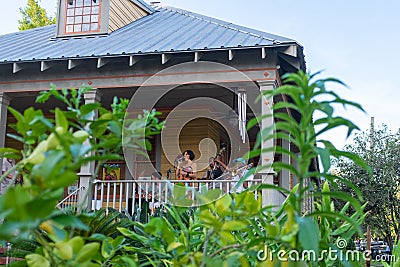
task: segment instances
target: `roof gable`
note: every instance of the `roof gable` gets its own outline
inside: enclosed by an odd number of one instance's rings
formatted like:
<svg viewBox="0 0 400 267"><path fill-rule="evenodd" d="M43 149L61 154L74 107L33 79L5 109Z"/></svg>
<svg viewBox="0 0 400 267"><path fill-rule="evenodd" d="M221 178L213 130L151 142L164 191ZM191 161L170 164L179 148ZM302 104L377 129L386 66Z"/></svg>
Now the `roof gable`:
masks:
<svg viewBox="0 0 400 267"><path fill-rule="evenodd" d="M108 33L112 32L129 24L136 20L154 12L154 10L149 6L141 1L137 0L110 0L109 18L108 29Z"/></svg>

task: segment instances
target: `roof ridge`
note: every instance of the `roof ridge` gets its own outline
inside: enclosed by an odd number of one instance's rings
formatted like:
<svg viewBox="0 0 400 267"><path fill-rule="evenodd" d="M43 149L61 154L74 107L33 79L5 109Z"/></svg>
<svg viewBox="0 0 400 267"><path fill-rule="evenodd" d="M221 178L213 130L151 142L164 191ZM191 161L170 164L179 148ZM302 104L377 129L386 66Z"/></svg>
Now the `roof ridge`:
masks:
<svg viewBox="0 0 400 267"><path fill-rule="evenodd" d="M162 8L168 10L190 17L217 25L228 29L237 31L254 36L255 37L261 38L271 42L275 44L277 44L281 43L281 41L271 38L266 37L259 34L241 29L239 28L246 28L246 27L230 22L225 21L200 14L174 7L161 5L157 5L158 8ZM237 27L231 27L228 25L233 25ZM226 22L225 24L222 22Z"/></svg>

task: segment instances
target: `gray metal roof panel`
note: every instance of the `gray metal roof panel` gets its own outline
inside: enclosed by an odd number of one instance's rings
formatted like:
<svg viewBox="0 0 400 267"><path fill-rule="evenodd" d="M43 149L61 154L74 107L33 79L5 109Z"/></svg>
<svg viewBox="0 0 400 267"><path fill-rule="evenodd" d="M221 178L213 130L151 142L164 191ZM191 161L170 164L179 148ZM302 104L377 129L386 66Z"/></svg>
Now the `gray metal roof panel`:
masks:
<svg viewBox="0 0 400 267"><path fill-rule="evenodd" d="M0 62L7 61L11 62L69 58L101 56L144 53L158 53L174 51L179 51L230 48L242 47L267 46L282 43L296 43L293 40L237 25L183 10L169 7L156 7L155 12L131 23L107 35L55 38L55 25L38 28L0 36Z"/></svg>

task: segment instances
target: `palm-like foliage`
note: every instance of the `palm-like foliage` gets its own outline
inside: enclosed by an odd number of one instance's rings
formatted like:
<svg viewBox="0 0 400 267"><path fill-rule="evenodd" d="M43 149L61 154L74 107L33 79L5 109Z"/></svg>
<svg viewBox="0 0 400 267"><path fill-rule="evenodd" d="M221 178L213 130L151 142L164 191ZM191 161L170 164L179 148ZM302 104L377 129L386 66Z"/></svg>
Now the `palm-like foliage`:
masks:
<svg viewBox="0 0 400 267"><path fill-rule="evenodd" d="M65 239L71 239L74 237L83 237L88 242L91 240L105 240L108 238L116 239L120 234L117 228L124 227L129 229L131 226L131 221L128 217L116 210L109 208L108 210L104 209L76 214L75 211L66 209L61 211L56 211L49 219L57 221L60 220L70 220L67 218L75 218L70 223L71 226L66 227L64 230L59 229L56 231L65 231L69 236L65 235ZM40 239L49 242L53 239L42 228L36 229L35 234L21 238L16 239L11 245L11 250L5 252L0 254L0 257L11 257L16 259L9 266L27 266L25 258L26 256L34 253L41 247L43 242L39 242L36 234L40 234ZM117 252L116 255L120 255L123 253Z"/></svg>

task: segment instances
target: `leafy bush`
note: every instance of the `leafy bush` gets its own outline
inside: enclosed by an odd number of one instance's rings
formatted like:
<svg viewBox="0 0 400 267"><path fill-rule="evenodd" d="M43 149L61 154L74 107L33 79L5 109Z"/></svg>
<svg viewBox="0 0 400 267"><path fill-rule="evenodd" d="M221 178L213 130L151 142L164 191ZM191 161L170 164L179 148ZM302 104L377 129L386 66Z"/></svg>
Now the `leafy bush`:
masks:
<svg viewBox="0 0 400 267"><path fill-rule="evenodd" d="M336 149L330 141L318 139L323 133L336 127L343 126L348 127L348 135L357 128L352 122L344 118L334 116L334 105L338 104L351 106L361 109L358 104L342 99L335 93L326 89L326 82L339 82L335 79L326 79L313 81L314 77L301 72L284 76L286 85L264 94L270 100L279 95L285 95L292 101L274 103L272 115L276 121L274 128L264 129L260 134L254 150L247 157L256 156L263 152L275 151L280 154L288 155L298 163L298 168L281 162L274 162L270 165L261 166L258 170L271 167L277 172L283 169L291 171L300 181L290 192L286 189L264 184L255 186L248 191L237 195L227 195L211 203L206 201L221 192L208 191L203 197L208 204L200 207L185 221L188 209L169 207L168 218L153 218L146 224L134 223L135 228L131 230L120 228L126 238L139 242L131 249L137 253L141 265L158 266L162 265L175 266L358 266L359 262L343 257L345 249L340 242L349 243L355 233L361 234L360 225L365 216L364 211L365 205L361 205L358 199L331 189L337 188L337 180L342 179L329 174L330 157L347 157L369 171L368 165L356 155ZM264 189L273 189L286 192L288 196L284 204L276 212L269 207L262 207L260 199L255 200L254 193ZM299 149L298 155L281 147L271 148L261 148L261 143L267 140L278 138L287 139ZM315 210L303 213L303 203L311 192L315 200ZM331 198L340 198L348 203L340 212L335 209ZM313 159L320 157L323 170L309 170ZM314 188L313 183L307 183L311 176L325 181L322 188ZM289 109L301 115L299 121L285 113L278 111L282 109ZM323 252L336 251L337 258L324 257ZM350 205L356 211L349 218L345 213ZM300 260L292 259L293 253L309 256ZM250 122L248 127L252 127L265 117L259 117ZM316 112L322 113L318 119L312 120ZM319 101L328 97L332 99Z"/></svg>
<svg viewBox="0 0 400 267"><path fill-rule="evenodd" d="M0 200L1 215L7 217L7 222L0 226L0 239L13 238L16 231L33 234L40 245L35 253L25 256L29 266L108 266L357 266L357 262L353 262L346 259L314 258L329 250L335 250L342 255L344 251L337 241L344 240L348 242L354 233L361 233L360 225L365 215L358 194L356 198L335 190L338 177L329 174L330 157L347 157L369 171L367 165L356 155L336 149L329 140L320 140L322 133L340 126L348 127L348 134L358 128L351 121L334 115L334 106L338 104L362 109L358 104L345 100L325 87L328 82L341 83L335 79L315 79L315 75L300 73L283 76L286 85L265 93L264 97L272 100L275 96L284 95L291 101L274 103L272 115L275 121L274 127L263 129L259 136L254 149L247 157L256 156L263 152L274 151L279 154L288 155L297 163L297 168L281 162L273 162L254 171L264 168L272 168L277 172L286 168L300 181L291 191L268 184L257 185L240 194L226 195L215 201L210 201L220 194L219 190L210 190L199 196L204 204L197 209L177 207L173 205L164 206L159 217L152 217L148 223L131 222L117 228L121 236L113 230L110 236L94 234L89 231L90 220L80 217L54 214L54 207L62 189L76 180L75 170L90 160L102 161L120 157L118 151L123 130L121 121L124 102L116 102L111 112L101 109L98 104L80 105L80 98L90 88L82 88L77 91L64 90L60 93L54 89L41 95L40 100L45 100L52 95L66 103L69 111L65 114L56 108L55 115L55 124L38 111L31 109L22 114L12 110L17 119L16 128L21 136L13 136L24 143L24 151L2 150L22 158L17 168L27 181L25 186L10 189ZM289 195L279 210L263 207L259 192L268 189L283 191ZM155 128L157 133L162 127L155 118L156 112L151 112L133 122L130 128L134 141L137 136L134 131L144 131L140 126ZM267 148L260 146L264 141L278 138L289 140L299 150L297 154L281 147ZM303 213L303 202L311 195L315 200L315 210ZM335 209L331 198L340 198L348 202L340 212ZM311 162L320 157L323 170L310 170ZM325 180L323 187L319 188L308 182L310 178ZM307 252L307 257L300 261L291 259L292 252L300 254ZM291 110L299 114L299 121L280 110ZM99 109L100 119L91 120L89 114ZM344 216L349 205L356 211L351 217ZM134 144L134 148L146 147L146 142L140 140ZM260 117L249 122L249 129L265 117ZM186 199L177 199L171 203L191 201ZM93 157L84 157L91 152L97 152ZM316 113L320 116L313 120ZM64 177L63 182L57 177ZM357 192L357 188L349 184Z"/></svg>
<svg viewBox="0 0 400 267"><path fill-rule="evenodd" d="M155 116L159 114L154 111L145 111L143 115L131 120L124 120L128 100L115 98L110 110L101 107L100 103L82 103L85 94L90 91L91 87L59 91L53 86L49 91L41 93L37 101L43 103L53 96L67 106L67 111L63 111L58 108L54 109L54 118L46 118L42 111L30 108L21 113L10 107L10 112L16 119L15 129L18 134L9 136L22 143L23 151L8 148L0 150L1 156L20 159L15 167L17 174L23 176L24 185L9 188L0 198L0 218L6 218L4 223L0 224L0 241L18 242L18 237L28 237L40 243L36 253L25 256L28 266L76 266L78 261L81 266L92 265L96 260L107 262L113 254L108 252L119 248L124 238L114 232L113 236L88 239L88 226L92 222L79 214L85 207L84 201L78 209L78 214L62 214L55 208L66 187L75 183L78 178L77 173L82 166L92 161L97 161L98 165L91 178L91 183L96 178L100 167L105 161L121 159L122 137L123 133L133 149L149 147L144 137L159 133L163 125ZM107 219L112 221L116 218L109 215ZM93 191L89 187L87 197ZM99 114L97 119L95 113Z"/></svg>

